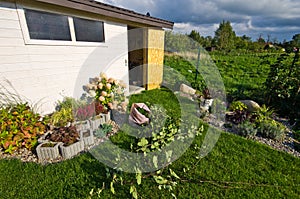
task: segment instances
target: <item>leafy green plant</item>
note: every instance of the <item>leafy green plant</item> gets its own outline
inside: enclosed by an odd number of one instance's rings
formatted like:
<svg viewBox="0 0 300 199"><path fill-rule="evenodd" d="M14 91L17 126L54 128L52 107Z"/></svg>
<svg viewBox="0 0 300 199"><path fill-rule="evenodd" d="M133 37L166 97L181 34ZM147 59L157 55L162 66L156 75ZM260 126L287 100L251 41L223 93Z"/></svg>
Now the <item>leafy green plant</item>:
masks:
<svg viewBox="0 0 300 199"><path fill-rule="evenodd" d="M72 122L74 121L74 117L73 113L72 108L61 108L61 109L53 113L50 118L50 123L55 126L60 127L66 126L67 124Z"/></svg>
<svg viewBox="0 0 300 199"><path fill-rule="evenodd" d="M275 115L275 110L271 108L266 106L267 105L263 105L254 113L256 117L255 119L258 124L265 120L272 119Z"/></svg>
<svg viewBox="0 0 300 199"><path fill-rule="evenodd" d="M230 110L234 113L231 114L226 116L229 121L235 124L239 124L245 121L250 117L250 113L247 110L247 106L243 103L239 101L235 101L230 105L229 110Z"/></svg>
<svg viewBox="0 0 300 199"><path fill-rule="evenodd" d="M258 127L258 131L262 137L278 140L282 139L284 136L286 131L284 126L283 125L279 123L274 120L268 119L269 120L265 120L260 123L259 123Z"/></svg>
<svg viewBox="0 0 300 199"><path fill-rule="evenodd" d="M103 138L107 136L108 133L112 132L113 126L110 124L105 124L107 123L103 124L102 123L101 128L97 128L94 134L95 134L95 136L99 138Z"/></svg>
<svg viewBox="0 0 300 199"><path fill-rule="evenodd" d="M278 58L276 63L271 65L271 69L266 82L265 83L267 100L268 104L272 105L279 110L281 114L287 115L293 120L298 118L299 120L300 116L299 112L300 106L300 78L299 80L300 72L300 61L299 56L300 58L299 52L294 53L286 54L288 53L283 54Z"/></svg>
<svg viewBox="0 0 300 199"><path fill-rule="evenodd" d="M249 121L245 121L241 123L236 126L235 125L235 130L236 130L238 134L244 137L251 137L256 135L257 131L255 124L254 124Z"/></svg>
<svg viewBox="0 0 300 199"><path fill-rule="evenodd" d="M230 111L245 111L247 110L247 106L243 103L239 101L235 101L233 102L232 102L229 108Z"/></svg>
<svg viewBox="0 0 300 199"><path fill-rule="evenodd" d="M0 112L0 146L6 151L4 152L12 153L17 150L24 147L30 150L34 149L37 144L37 140L46 130L45 122L42 118L38 113L34 113L32 109L28 105L27 103L19 103L17 105L1 109Z"/></svg>

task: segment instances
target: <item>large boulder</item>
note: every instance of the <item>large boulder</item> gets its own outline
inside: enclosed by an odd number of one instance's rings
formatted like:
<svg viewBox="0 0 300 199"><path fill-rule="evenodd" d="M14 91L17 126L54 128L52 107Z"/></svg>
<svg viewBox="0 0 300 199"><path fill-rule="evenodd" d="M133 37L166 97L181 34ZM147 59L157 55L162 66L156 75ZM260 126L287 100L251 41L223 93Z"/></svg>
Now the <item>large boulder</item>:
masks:
<svg viewBox="0 0 300 199"><path fill-rule="evenodd" d="M250 100L241 100L239 101L246 105L249 112L253 112L258 110L259 108L260 110L260 105L254 101Z"/></svg>

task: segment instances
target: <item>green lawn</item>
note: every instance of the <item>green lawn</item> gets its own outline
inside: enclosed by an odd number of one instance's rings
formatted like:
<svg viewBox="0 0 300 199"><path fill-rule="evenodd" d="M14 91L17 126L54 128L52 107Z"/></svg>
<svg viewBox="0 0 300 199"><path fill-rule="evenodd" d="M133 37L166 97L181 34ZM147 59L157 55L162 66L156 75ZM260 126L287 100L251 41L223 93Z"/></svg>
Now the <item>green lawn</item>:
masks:
<svg viewBox="0 0 300 199"><path fill-rule="evenodd" d="M245 54L237 53L223 54L219 52L214 52L209 54L212 63L205 62L205 59L200 61L200 68L199 72L200 74L197 80L198 85L204 83L200 76L211 71L203 71L209 67L201 67L201 64L212 64L216 66L222 78L226 91L227 96L229 101L236 99L253 99L260 103L264 103L264 85L270 69L270 65L275 63L280 54L281 53L249 53ZM192 84L195 82L197 60L190 58L184 58L176 56L165 56L165 65L169 66L179 72L186 80ZM177 74L176 80L182 81L180 77ZM206 52L205 55L209 55ZM168 79L168 76L164 77Z"/></svg>
<svg viewBox="0 0 300 199"><path fill-rule="evenodd" d="M300 192L300 159L284 153L276 151L267 146L255 142L238 136L226 133L222 133L216 145L211 152L205 157L201 159L196 159L199 155L199 146L201 146L205 133L201 135L197 136L189 149L185 152L183 156L174 162L169 168L176 172L181 179L176 179L177 185L173 191L177 198L299 198ZM109 189L109 181L106 177L105 166L94 158L88 152L72 159L61 163L46 165L45 166L33 163L23 163L17 160L0 160L0 198L78 198L88 198L90 190L94 188L101 188L104 181L107 188L101 194L101 198L131 198L129 191L131 181L136 177L132 174L124 174L125 185L117 184L115 186L116 195L112 194ZM146 101L153 104L158 103L165 107L168 113L177 117L181 115L177 110L178 102L177 98L170 92L166 89L143 92L145 93L131 97L131 102L137 102ZM137 189L140 198L172 198L171 192L163 189L159 190L153 178L145 178ZM121 132L110 139L117 144L125 147L135 140L124 132ZM204 123L206 130L208 126Z"/></svg>

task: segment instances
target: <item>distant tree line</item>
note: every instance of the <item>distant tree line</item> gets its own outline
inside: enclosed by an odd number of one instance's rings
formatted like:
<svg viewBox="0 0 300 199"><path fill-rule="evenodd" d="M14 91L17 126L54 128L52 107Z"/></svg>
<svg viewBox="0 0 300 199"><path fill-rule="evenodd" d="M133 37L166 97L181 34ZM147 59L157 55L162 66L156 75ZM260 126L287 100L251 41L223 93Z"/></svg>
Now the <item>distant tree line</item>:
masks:
<svg viewBox="0 0 300 199"><path fill-rule="evenodd" d="M230 21L222 21L219 26L215 33L214 37L210 36L205 37L200 35L200 33L193 29L189 34L184 35L179 33L166 32L166 48L169 50L183 50L189 48L187 47L194 44L191 43L195 42L202 46L203 48L212 49L228 52L236 50L248 51L252 51L259 52L265 50L273 51L285 49L287 52L291 52L295 50L295 48L300 48L300 34L294 35L291 41L283 41L282 43L278 43L276 38L272 39L269 34L266 41L261 34L256 41L252 41L251 37L245 35L241 36L237 36L231 25Z"/></svg>

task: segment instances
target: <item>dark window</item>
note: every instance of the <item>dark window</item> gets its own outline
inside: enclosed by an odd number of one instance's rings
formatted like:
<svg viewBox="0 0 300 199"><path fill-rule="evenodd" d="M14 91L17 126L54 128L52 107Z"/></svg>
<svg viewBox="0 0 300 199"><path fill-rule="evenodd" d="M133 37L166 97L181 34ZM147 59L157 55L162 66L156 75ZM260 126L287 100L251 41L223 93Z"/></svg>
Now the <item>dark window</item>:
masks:
<svg viewBox="0 0 300 199"><path fill-rule="evenodd" d="M75 31L76 37L76 41L95 42L103 42L105 41L104 34L104 27L103 22L99 21L90 20L78 18L73 17Z"/></svg>
<svg viewBox="0 0 300 199"><path fill-rule="evenodd" d="M60 40L71 41L70 29L69 28L68 17L63 15L54 14L45 12L30 10L26 9L25 11L25 15L28 28L30 37L31 39L50 40Z"/></svg>

